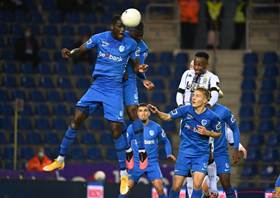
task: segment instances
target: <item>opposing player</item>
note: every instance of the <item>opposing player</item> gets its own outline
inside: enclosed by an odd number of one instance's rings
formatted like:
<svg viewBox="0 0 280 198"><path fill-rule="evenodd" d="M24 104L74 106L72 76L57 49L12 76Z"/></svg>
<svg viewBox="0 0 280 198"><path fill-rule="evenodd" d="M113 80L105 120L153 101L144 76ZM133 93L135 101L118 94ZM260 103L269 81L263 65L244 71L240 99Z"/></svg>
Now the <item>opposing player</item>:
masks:
<svg viewBox="0 0 280 198"><path fill-rule="evenodd" d="M163 188L163 179L162 174L159 167L158 160L158 139L164 143L167 156L167 158L170 158L176 162L176 158L172 154L170 142L167 137L164 131L159 124L151 120L149 120L150 112L146 103L141 103L138 108L138 117L142 120L144 127L144 138L146 150L148 153L149 163L148 167L144 170L140 170L137 165L131 170L127 170L130 176L129 181L129 192L125 195L120 195L119 198L127 198L133 186L137 184L140 178L145 173L152 184L155 188L160 198L166 198ZM127 131L128 141L131 142L133 150L136 152L138 149L138 142L133 132L132 125L130 125ZM134 162L137 163L137 160ZM135 160L137 156L136 154Z"/></svg>
<svg viewBox="0 0 280 198"><path fill-rule="evenodd" d="M130 119L132 123L132 128L135 134L135 136L138 142L139 154L139 166L142 171L147 167L148 163L147 153L145 151L143 129L143 125L137 114L137 106L139 105L138 100L138 92L137 87L136 74L133 69L132 62L130 59L126 68L127 77L128 79L123 83L124 95L124 103ZM140 51L139 56L139 64L143 64L148 54L148 47L142 39L144 34L144 25L142 20L139 25L133 28L130 28L129 31L125 31L125 35L129 36L134 39L137 43L138 49ZM133 169L134 165L133 153L134 153L129 144L127 142L126 155L127 169ZM153 83L146 79L145 73L138 73L138 76L141 80L146 88L150 90L154 87ZM124 122L122 130L124 138L126 138L125 130L126 132L126 126Z"/></svg>
<svg viewBox="0 0 280 198"><path fill-rule="evenodd" d="M174 181L168 198L178 198L182 186L186 176L191 168L194 176L194 188L192 197L199 198L202 196L202 191L201 186L206 173L208 161L210 153L209 141L209 137L218 138L221 136L221 124L217 115L209 109L205 107L210 97L210 94L208 90L202 87L198 87L194 92L192 98L192 105L185 105L171 111L169 114L158 111L156 107L149 105L150 110L154 113L161 119L165 121L169 121L173 119L182 118L181 127L179 153L174 172Z"/></svg>
<svg viewBox="0 0 280 198"><path fill-rule="evenodd" d="M68 149L74 140L79 128L87 117L97 109L103 106L105 118L110 121L110 128L114 140L121 169L121 180L120 193L123 194L127 193L128 189L128 175L126 169L126 157L125 148L126 144L121 132L123 119L123 93L122 80L127 62L130 57L132 61L133 68L136 73L141 72L146 72L148 65L139 65L139 51L137 47L137 43L131 38L125 35L124 34L125 28L122 23L119 15L114 15L111 21L111 31L109 31L94 35L85 43L78 48L72 50L64 49L62 51L62 55L64 58L77 57L84 52L93 48L93 47L97 47L98 52L95 70L92 75L95 80L91 86L81 99L77 102L74 115L69 127L63 139L59 156L51 165L44 167L44 171L52 171L56 169L63 169L65 165L64 160Z"/></svg>

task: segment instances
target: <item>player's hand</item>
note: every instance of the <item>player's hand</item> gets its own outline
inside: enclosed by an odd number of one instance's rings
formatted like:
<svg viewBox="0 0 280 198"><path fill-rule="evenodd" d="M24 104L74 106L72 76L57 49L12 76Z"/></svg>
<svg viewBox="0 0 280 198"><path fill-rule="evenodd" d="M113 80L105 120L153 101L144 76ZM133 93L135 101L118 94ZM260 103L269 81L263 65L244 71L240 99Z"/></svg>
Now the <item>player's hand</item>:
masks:
<svg viewBox="0 0 280 198"><path fill-rule="evenodd" d="M199 134L204 135L208 135L208 130L203 126L197 125L198 131Z"/></svg>
<svg viewBox="0 0 280 198"><path fill-rule="evenodd" d="M233 160L235 164L239 162L240 158L238 148L234 148L234 151L232 156L233 158Z"/></svg>
<svg viewBox="0 0 280 198"><path fill-rule="evenodd" d="M142 64L140 65L139 66L139 70L137 70L141 73L143 73L147 72L149 66L146 64Z"/></svg>
<svg viewBox="0 0 280 198"><path fill-rule="evenodd" d="M70 50L69 50L65 48L64 49L63 48L61 52L62 54L63 59L64 58L68 58L71 57L71 53Z"/></svg>
<svg viewBox="0 0 280 198"><path fill-rule="evenodd" d="M176 157L172 155L168 155L167 158L172 159L174 161L176 161Z"/></svg>
<svg viewBox="0 0 280 198"><path fill-rule="evenodd" d="M148 107L152 112L153 113L155 114L159 112L158 111L157 107L154 106L150 104L148 104Z"/></svg>
<svg viewBox="0 0 280 198"><path fill-rule="evenodd" d="M247 151L243 146L242 148L241 146L240 151L243 152L244 157L242 158L246 159L247 157Z"/></svg>
<svg viewBox="0 0 280 198"><path fill-rule="evenodd" d="M146 79L143 80L143 84L148 90L152 90L154 88L154 84L150 81Z"/></svg>

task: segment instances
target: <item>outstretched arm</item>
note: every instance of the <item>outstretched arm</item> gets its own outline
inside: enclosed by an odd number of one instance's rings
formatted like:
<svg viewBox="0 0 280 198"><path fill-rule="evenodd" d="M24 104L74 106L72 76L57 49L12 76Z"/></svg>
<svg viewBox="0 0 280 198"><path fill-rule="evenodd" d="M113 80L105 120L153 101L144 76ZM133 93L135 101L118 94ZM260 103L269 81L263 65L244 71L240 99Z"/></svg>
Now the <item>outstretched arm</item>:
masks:
<svg viewBox="0 0 280 198"><path fill-rule="evenodd" d="M62 57L65 58L70 58L68 57L76 58L80 56L80 55L88 50L88 48L87 48L85 43L83 44L78 48L76 48L72 50L71 51L66 48L62 49L61 54L62 52Z"/></svg>
<svg viewBox="0 0 280 198"><path fill-rule="evenodd" d="M165 121L171 121L172 119L170 115L170 114L165 113L161 112L154 106L150 104L148 104L149 109L153 112L151 113L153 113L162 120Z"/></svg>
<svg viewBox="0 0 280 198"><path fill-rule="evenodd" d="M134 72L138 74L139 73L143 73L147 72L148 68L148 65L144 64L139 65L139 58L135 58L137 59L132 59L132 64Z"/></svg>

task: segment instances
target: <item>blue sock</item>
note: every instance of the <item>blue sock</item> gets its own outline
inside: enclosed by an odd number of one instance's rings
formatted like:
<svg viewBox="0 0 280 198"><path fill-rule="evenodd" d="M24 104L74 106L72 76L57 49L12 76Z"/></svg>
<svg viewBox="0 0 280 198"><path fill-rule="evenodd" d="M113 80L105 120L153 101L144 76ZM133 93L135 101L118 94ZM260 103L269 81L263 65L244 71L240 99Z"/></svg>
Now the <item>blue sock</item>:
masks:
<svg viewBox="0 0 280 198"><path fill-rule="evenodd" d="M164 192L162 195L158 195L159 198L167 198Z"/></svg>
<svg viewBox="0 0 280 198"><path fill-rule="evenodd" d="M125 141L126 148L125 146L126 149L130 148L130 143L128 143L127 136L127 132L126 134L127 130L127 127L125 123L123 121L122 126L122 135Z"/></svg>
<svg viewBox="0 0 280 198"><path fill-rule="evenodd" d="M68 131L67 129L66 133L63 138L61 145L60 154L58 155L63 156L65 156L66 155L68 150L70 146L74 140L77 134L77 131L79 130L74 130L69 127L68 126Z"/></svg>
<svg viewBox="0 0 280 198"><path fill-rule="evenodd" d="M169 194L169 198L179 198L179 195L180 191L178 191L178 192L173 190L173 189L172 187Z"/></svg>
<svg viewBox="0 0 280 198"><path fill-rule="evenodd" d="M144 142L143 124L140 118L137 120L132 122L132 127L137 140L139 150L140 149L145 149Z"/></svg>
<svg viewBox="0 0 280 198"><path fill-rule="evenodd" d="M120 194L118 198L128 198L128 196L126 195L122 195Z"/></svg>
<svg viewBox="0 0 280 198"><path fill-rule="evenodd" d="M113 141L114 139L117 154L121 170L122 169L126 169L126 150L125 152L126 146L125 141L123 136L120 136L120 138L116 140L114 138Z"/></svg>
<svg viewBox="0 0 280 198"><path fill-rule="evenodd" d="M280 186L280 174L276 182L275 186L278 187Z"/></svg>
<svg viewBox="0 0 280 198"><path fill-rule="evenodd" d="M233 187L231 187L231 188L225 191L226 195L227 198L236 198L235 192Z"/></svg>
<svg viewBox="0 0 280 198"><path fill-rule="evenodd" d="M202 194L202 189L198 190L193 189L193 192L191 198L201 198Z"/></svg>

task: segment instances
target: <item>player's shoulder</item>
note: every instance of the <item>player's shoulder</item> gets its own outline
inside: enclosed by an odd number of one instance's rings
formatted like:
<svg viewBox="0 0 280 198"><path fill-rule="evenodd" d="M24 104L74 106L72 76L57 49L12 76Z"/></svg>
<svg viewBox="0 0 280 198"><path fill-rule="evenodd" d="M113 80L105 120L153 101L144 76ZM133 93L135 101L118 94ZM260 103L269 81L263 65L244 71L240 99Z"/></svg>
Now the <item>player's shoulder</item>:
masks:
<svg viewBox="0 0 280 198"><path fill-rule="evenodd" d="M148 50L148 46L146 44L142 39L138 44L138 45L141 49L141 52L147 51Z"/></svg>
<svg viewBox="0 0 280 198"><path fill-rule="evenodd" d="M137 42L128 35L124 34L122 39L122 43L123 42L127 45L137 45Z"/></svg>
<svg viewBox="0 0 280 198"><path fill-rule="evenodd" d="M151 127L160 127L160 125L154 121L153 120L149 120L150 122Z"/></svg>
<svg viewBox="0 0 280 198"><path fill-rule="evenodd" d="M212 78L216 78L219 79L219 77L211 72L209 71L208 70L206 74L210 77Z"/></svg>
<svg viewBox="0 0 280 198"><path fill-rule="evenodd" d="M183 74L183 76L190 77L194 76L195 75L195 71L193 70L186 70Z"/></svg>
<svg viewBox="0 0 280 198"><path fill-rule="evenodd" d="M216 114L217 113L212 110L208 108L207 107L208 117L214 119L218 118L220 117Z"/></svg>
<svg viewBox="0 0 280 198"><path fill-rule="evenodd" d="M230 113L230 111L227 107L220 104L216 103L217 107L218 107L219 111L222 111L226 113Z"/></svg>

